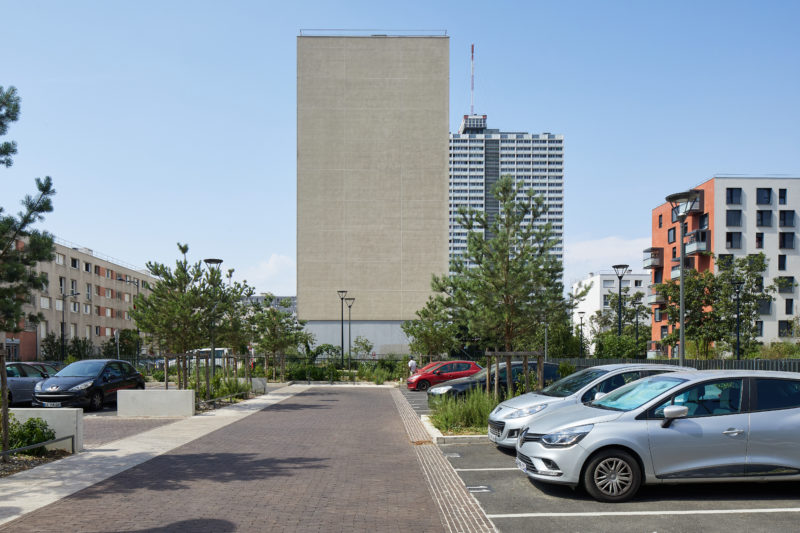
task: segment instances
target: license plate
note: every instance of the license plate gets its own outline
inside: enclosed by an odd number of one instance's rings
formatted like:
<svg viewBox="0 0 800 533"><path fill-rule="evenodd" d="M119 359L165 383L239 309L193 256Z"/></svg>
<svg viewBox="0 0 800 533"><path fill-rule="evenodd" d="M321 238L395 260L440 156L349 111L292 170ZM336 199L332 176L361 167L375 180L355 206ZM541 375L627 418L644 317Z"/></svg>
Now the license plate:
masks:
<svg viewBox="0 0 800 533"><path fill-rule="evenodd" d="M515 459L517 467L523 472L527 472L527 467L525 463L523 462L518 458Z"/></svg>
<svg viewBox="0 0 800 533"><path fill-rule="evenodd" d="M497 436L495 436L492 432L488 432L488 437L490 441L495 442L497 441Z"/></svg>
<svg viewBox="0 0 800 533"><path fill-rule="evenodd" d="M46 407L50 408L51 407L61 407L61 403L59 402L43 402L43 406Z"/></svg>

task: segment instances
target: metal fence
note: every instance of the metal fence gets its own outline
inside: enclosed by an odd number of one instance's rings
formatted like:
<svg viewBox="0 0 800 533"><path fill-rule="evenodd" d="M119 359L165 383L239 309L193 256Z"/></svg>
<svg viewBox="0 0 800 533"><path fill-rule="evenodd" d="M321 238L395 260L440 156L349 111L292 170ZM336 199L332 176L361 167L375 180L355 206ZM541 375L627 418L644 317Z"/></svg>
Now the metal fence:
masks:
<svg viewBox="0 0 800 533"><path fill-rule="evenodd" d="M695 359L685 359L684 366L692 367L701 370L731 370L736 369L745 370L766 370L779 371L800 372L800 359L745 359L741 360L727 359L713 359L709 360ZM607 364L635 363L642 364L666 364L679 365L679 359L620 359L598 358L594 359L576 358L550 358L548 362L560 363L565 362L571 364L580 369L592 366Z"/></svg>

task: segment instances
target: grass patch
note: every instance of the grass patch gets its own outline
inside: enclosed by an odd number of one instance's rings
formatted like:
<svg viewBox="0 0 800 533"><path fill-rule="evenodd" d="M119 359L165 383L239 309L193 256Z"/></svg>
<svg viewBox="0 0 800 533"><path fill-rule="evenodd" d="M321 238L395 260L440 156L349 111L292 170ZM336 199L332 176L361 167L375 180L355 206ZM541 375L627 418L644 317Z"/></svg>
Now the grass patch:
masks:
<svg viewBox="0 0 800 533"><path fill-rule="evenodd" d="M469 390L464 397L450 397L442 398L433 408L430 419L434 426L444 433L453 434L481 434L487 431L489 414L496 406L498 402L481 390Z"/></svg>

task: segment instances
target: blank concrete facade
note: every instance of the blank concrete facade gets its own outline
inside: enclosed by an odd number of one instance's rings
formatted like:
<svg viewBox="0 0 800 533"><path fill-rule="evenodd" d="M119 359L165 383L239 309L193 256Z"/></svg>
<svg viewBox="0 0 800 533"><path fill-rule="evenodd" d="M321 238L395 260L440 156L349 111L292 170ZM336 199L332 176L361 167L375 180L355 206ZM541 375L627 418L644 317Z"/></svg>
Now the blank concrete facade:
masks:
<svg viewBox="0 0 800 533"><path fill-rule="evenodd" d="M442 36L405 37L299 36L298 40L297 121L297 196L298 200L297 251L298 315L317 336L317 342L339 345L341 302L336 291L345 289L356 301L352 308L353 338L361 334L373 342L378 353L405 351L407 342L399 329L401 322L413 318L429 297L431 276L448 272L448 176L449 38Z"/></svg>

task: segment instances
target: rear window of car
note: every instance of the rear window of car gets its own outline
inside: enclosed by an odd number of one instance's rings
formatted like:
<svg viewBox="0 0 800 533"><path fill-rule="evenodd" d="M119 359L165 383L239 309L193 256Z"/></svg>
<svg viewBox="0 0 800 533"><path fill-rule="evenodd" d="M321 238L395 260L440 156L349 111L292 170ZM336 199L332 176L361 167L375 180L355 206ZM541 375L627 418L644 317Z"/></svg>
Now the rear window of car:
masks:
<svg viewBox="0 0 800 533"><path fill-rule="evenodd" d="M794 408L800 407L800 381L762 378L755 379L756 400L755 411L761 411Z"/></svg>

